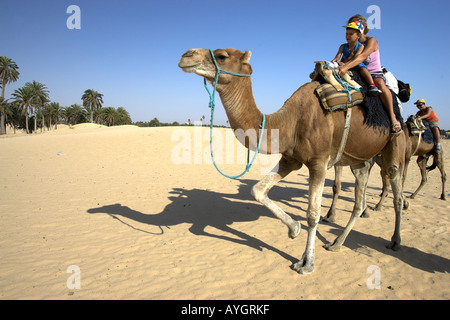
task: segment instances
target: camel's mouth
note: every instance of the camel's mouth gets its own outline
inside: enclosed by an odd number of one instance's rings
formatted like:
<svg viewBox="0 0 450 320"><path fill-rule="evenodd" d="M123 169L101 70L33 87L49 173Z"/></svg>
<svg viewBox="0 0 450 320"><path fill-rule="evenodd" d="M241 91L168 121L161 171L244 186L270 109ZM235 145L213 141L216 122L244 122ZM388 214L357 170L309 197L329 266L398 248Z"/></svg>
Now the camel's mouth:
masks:
<svg viewBox="0 0 450 320"><path fill-rule="evenodd" d="M181 60L180 61L178 64L178 65L184 72L189 73L193 73L200 64L200 63L191 63Z"/></svg>
<svg viewBox="0 0 450 320"><path fill-rule="evenodd" d="M180 66L180 67L183 71L183 72L187 73L191 73L195 72L195 71L197 67L197 65L192 65L194 66L182 66L184 67Z"/></svg>

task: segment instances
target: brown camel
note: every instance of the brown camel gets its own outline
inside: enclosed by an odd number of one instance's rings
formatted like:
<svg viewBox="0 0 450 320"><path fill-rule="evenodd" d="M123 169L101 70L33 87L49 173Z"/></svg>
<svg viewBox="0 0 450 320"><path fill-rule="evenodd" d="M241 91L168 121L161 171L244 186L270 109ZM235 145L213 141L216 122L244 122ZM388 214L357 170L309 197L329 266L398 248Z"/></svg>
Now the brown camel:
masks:
<svg viewBox="0 0 450 320"><path fill-rule="evenodd" d="M314 253L316 232L320 217L321 202L328 162L335 160L344 128L344 111L324 112L314 91L320 82L314 81L303 85L290 97L278 111L266 116L265 137L270 142L274 131L279 138L277 152L281 154L280 162L273 170L253 187L251 192L254 198L265 206L289 228L289 237L294 238L300 233L301 224L286 213L268 197L269 190L292 171L300 169L304 164L309 170L309 191L307 215L308 231L306 248L300 260L291 267L296 271L305 274L314 272ZM365 190L368 179L368 167L365 162L381 152L385 158L385 167L388 172L394 195L394 206L396 215L395 230L388 248L396 250L400 247L400 220L403 200L401 179L404 163L404 135L390 136L389 129L384 131L364 124L364 114L361 106L355 106L352 112L352 122L346 146L341 159L336 165L350 166L355 175L355 202L351 218L342 233L334 242L325 246L328 250L339 251L345 239L363 210L365 203ZM262 114L256 105L252 92L251 78L221 73L218 80L217 89L231 126L235 130L253 130L259 133L255 137L259 137ZM200 75L213 85L218 71L209 49L191 49L182 55L178 65L183 71ZM249 62L252 53L230 49L218 49L213 52L219 69L242 74L252 74L252 69ZM262 144L260 152L271 153L272 143ZM245 146L254 150L256 143L245 140Z"/></svg>
<svg viewBox="0 0 450 320"><path fill-rule="evenodd" d="M441 173L442 189L440 199L446 200L446 192L445 187L446 179L446 175L443 158L443 150L440 152L436 152L434 144L423 141L422 136L412 135L409 126L405 124L404 127L404 131L407 136L406 142L405 159L405 164L402 183L404 184L407 174L408 165L413 156L417 156L417 163L420 169L421 175L421 182L417 189L409 198L413 199L427 182L427 172L433 169L437 166ZM322 220L326 222L334 222L336 217L336 205L341 188L342 167L335 167L335 180L333 186L333 200L327 215ZM383 169L383 159L381 156L377 156L371 161L371 165L376 163L381 167L382 191L379 201L374 208L375 211L380 211L384 201L387 196L389 190L388 177ZM427 168L427 161L432 154L434 159L433 165L429 168ZM360 217L370 217L366 208ZM407 209L409 205L405 198L403 208Z"/></svg>

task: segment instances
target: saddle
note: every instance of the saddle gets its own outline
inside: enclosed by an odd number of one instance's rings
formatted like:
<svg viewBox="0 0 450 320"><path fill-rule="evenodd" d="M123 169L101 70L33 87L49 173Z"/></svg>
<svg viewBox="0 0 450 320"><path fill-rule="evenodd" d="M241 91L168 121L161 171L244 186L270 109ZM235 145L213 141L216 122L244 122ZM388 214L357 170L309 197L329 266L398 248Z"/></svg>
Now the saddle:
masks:
<svg viewBox="0 0 450 320"><path fill-rule="evenodd" d="M360 90L361 87L358 83L351 79L350 75L351 71L340 77L334 67L325 61L315 61L315 70L310 76L313 81L317 80L320 81L322 77L326 82L316 87L316 92L320 99L323 108L328 111L345 110L354 106L363 103L364 97Z"/></svg>
<svg viewBox="0 0 450 320"><path fill-rule="evenodd" d="M423 123L422 120L417 119L414 115L410 115L407 120L407 124L410 130L411 134L411 135L415 136L419 136L419 135L424 133L427 128L426 127Z"/></svg>
<svg viewBox="0 0 450 320"><path fill-rule="evenodd" d="M333 111L341 109L345 110L359 104L363 102L364 98L361 92L353 89L350 89L348 93L344 91L337 91L330 83L325 83L320 85L316 88L316 92L320 99L323 108L328 111ZM351 98L349 100L349 94Z"/></svg>
<svg viewBox="0 0 450 320"><path fill-rule="evenodd" d="M424 142L429 143L434 143L434 136L429 126L428 122L416 119L415 115L410 115L407 120L406 123L410 131L411 135L416 136L422 135L422 138Z"/></svg>

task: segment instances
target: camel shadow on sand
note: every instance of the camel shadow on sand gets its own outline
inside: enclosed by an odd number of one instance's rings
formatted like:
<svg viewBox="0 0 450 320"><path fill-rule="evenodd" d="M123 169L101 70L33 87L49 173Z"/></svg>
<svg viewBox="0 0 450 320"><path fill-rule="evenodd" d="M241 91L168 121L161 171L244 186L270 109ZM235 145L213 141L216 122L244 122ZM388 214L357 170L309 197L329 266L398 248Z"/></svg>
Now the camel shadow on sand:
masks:
<svg viewBox="0 0 450 320"><path fill-rule="evenodd" d="M246 233L231 227L234 222L250 222L255 221L262 217L268 217L278 221L266 208L253 200L250 191L256 180L240 180L241 184L237 193L230 194L214 192L210 190L175 188L170 192L170 202L161 213L143 213L118 203L95 208L87 209L88 214L106 214L125 225L135 230L159 237L164 234L166 229L184 223L191 224L189 231L193 234L199 236L206 236L248 246L260 251L264 248L278 254L285 259L293 263L298 262L298 257L294 257L275 247ZM450 260L433 254L425 253L417 249L403 245L399 252L395 252L385 247L389 240L352 230L344 244L348 248L357 251L364 247L370 248L395 257L412 266L428 272L450 272ZM306 226L307 188L302 187L303 183L289 182L287 186L274 186L270 192L270 198L278 203L282 203L289 207L288 213L296 220L302 222L302 232L300 236L305 234ZM332 223L327 223L331 233L338 235L345 227ZM316 237L325 244L335 239L326 239L326 238L318 232ZM219 235L205 230L208 226L221 231ZM127 219L142 224L142 228L128 223ZM146 226L154 226L156 231L148 231ZM324 197L332 197L332 194L324 193ZM341 199L341 201L353 201L353 199ZM288 242L287 233L279 236L285 236Z"/></svg>
<svg viewBox="0 0 450 320"><path fill-rule="evenodd" d="M105 213L133 229L153 235L162 235L173 226L185 223L190 224L189 231L194 235L211 237L248 246L257 250L267 249L273 251L292 263L298 261L298 259L248 234L231 227L234 222L250 222L255 221L262 217L269 217L276 220L266 208L254 201L250 193L251 187L257 182L253 180L242 180L238 192L233 194L219 193L209 190L173 188L169 197L170 202L162 212L156 214L139 212L121 204L108 205L87 210L89 214ZM298 200L293 197L306 198L307 191L299 188L283 187L274 187L271 193L272 199L286 204L291 207L293 212L299 213L300 205L295 204ZM136 224L127 223L127 219L143 224L142 228L136 227ZM214 234L212 229L206 227L211 227L221 231L220 234ZM147 231L147 226L155 226L154 232ZM297 215L292 218L299 220L304 219Z"/></svg>

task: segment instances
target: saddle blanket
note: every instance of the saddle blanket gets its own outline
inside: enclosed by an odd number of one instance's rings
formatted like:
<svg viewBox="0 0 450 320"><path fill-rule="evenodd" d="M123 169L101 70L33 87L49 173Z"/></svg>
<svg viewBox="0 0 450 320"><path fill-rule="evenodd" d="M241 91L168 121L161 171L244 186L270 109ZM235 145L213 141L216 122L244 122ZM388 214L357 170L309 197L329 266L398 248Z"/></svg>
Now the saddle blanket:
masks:
<svg viewBox="0 0 450 320"><path fill-rule="evenodd" d="M343 91L337 91L330 83L325 83L318 86L315 90L319 97L322 105L325 110L330 111L341 110L345 110L354 106L362 103L364 99L363 95L359 90L350 89L351 101L349 99L347 92Z"/></svg>

